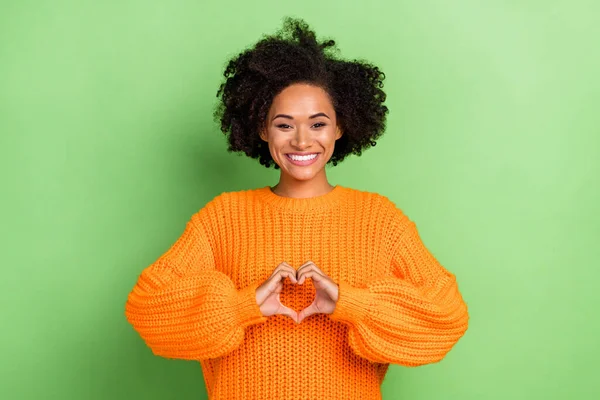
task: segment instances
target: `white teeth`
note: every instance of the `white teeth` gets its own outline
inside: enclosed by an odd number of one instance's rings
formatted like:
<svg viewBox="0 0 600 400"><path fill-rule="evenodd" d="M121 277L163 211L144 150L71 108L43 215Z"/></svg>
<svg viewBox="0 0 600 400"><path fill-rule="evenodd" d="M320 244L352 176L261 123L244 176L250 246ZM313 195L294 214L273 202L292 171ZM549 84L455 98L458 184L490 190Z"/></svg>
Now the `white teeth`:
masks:
<svg viewBox="0 0 600 400"><path fill-rule="evenodd" d="M289 154L288 156L293 160L298 161L305 161L314 159L317 155L318 154L314 154L305 156L301 156L293 155Z"/></svg>

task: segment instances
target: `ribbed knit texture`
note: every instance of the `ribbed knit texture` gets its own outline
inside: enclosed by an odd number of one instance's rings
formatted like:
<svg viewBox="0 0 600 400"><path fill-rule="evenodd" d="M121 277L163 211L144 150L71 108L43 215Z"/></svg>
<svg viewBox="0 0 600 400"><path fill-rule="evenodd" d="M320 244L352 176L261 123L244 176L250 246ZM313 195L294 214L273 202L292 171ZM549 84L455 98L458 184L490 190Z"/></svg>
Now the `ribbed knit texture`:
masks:
<svg viewBox="0 0 600 400"><path fill-rule="evenodd" d="M219 194L190 218L181 236L164 254L142 272L126 303L125 316L155 355L171 358L198 360L201 364L209 399L366 400L381 398L380 386L391 363L407 366L416 366L440 361L467 330L469 316L454 275L442 266L423 244L414 223L385 196L338 185L327 194L305 199L277 196L269 187ZM285 261L297 269L308 260L312 261L339 286L339 297L333 314L314 314L298 324L285 315L263 317L255 298L255 289L268 278L279 263ZM316 292L309 277L303 285L295 285L286 279L280 296L282 303L298 311L311 304Z"/></svg>

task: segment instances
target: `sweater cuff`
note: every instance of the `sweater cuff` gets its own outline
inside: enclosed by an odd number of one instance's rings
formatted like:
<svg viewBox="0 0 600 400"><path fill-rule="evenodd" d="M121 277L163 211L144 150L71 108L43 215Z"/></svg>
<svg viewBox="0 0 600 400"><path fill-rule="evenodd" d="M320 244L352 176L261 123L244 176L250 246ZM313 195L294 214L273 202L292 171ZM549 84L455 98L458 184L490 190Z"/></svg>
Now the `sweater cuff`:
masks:
<svg viewBox="0 0 600 400"><path fill-rule="evenodd" d="M362 321L369 310L371 292L366 288L357 288L344 281L338 281L338 298L335 309L332 314L329 314L330 319L341 322L356 323Z"/></svg>
<svg viewBox="0 0 600 400"><path fill-rule="evenodd" d="M260 310L260 308L256 301L256 290L259 284L256 282L252 284L238 291L237 291L234 303L234 308L236 311L237 322L244 328L251 325L261 323L266 321L267 317L263 316Z"/></svg>

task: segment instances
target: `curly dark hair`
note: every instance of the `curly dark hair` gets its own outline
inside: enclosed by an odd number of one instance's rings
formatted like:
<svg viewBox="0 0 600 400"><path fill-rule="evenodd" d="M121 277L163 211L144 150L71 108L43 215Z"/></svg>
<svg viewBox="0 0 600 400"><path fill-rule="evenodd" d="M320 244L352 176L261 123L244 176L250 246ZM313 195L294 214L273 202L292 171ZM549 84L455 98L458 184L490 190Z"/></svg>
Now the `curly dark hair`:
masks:
<svg viewBox="0 0 600 400"><path fill-rule="evenodd" d="M272 158L267 143L262 140L258 134L265 126L266 118L274 97L289 85L296 83L308 83L323 88L329 95L340 127L343 134L336 142L332 156L328 162L335 166L350 154L360 155L365 148L377 145L375 141L383 134L388 110L384 103L386 96L382 89L385 74L377 67L363 60L348 61L340 59L335 55L338 51L334 40L317 41L315 34L302 19L286 17L283 26L275 35L265 36L251 48L244 51L230 60L223 74L225 78L216 95L221 98L214 112L215 121L220 122L221 131L228 137L228 152L243 152L251 158L258 158L260 163L268 168L272 165L279 168Z"/></svg>

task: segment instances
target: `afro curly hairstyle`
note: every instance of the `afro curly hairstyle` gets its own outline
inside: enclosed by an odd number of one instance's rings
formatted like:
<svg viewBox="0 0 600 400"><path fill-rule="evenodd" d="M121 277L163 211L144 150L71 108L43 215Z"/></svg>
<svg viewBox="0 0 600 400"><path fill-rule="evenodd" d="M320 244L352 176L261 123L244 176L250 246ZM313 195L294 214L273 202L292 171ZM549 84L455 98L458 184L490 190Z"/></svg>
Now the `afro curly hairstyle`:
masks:
<svg viewBox="0 0 600 400"><path fill-rule="evenodd" d="M336 142L332 156L328 162L335 166L350 154L360 155L365 148L377 145L375 141L384 133L388 108L383 104L387 96L382 89L385 76L379 68L365 61L348 61L340 59L335 55L338 51L334 40L317 41L315 34L302 19L286 17L282 27L275 35L265 36L252 47L240 53L229 61L223 73L225 79L216 94L220 99L214 111L214 117L228 140L228 152L242 152L254 159L258 158L262 166L279 168L272 158L267 143L260 138L259 132L264 129L268 112L275 96L287 87L295 83L307 83L323 88L330 97L342 135Z"/></svg>

